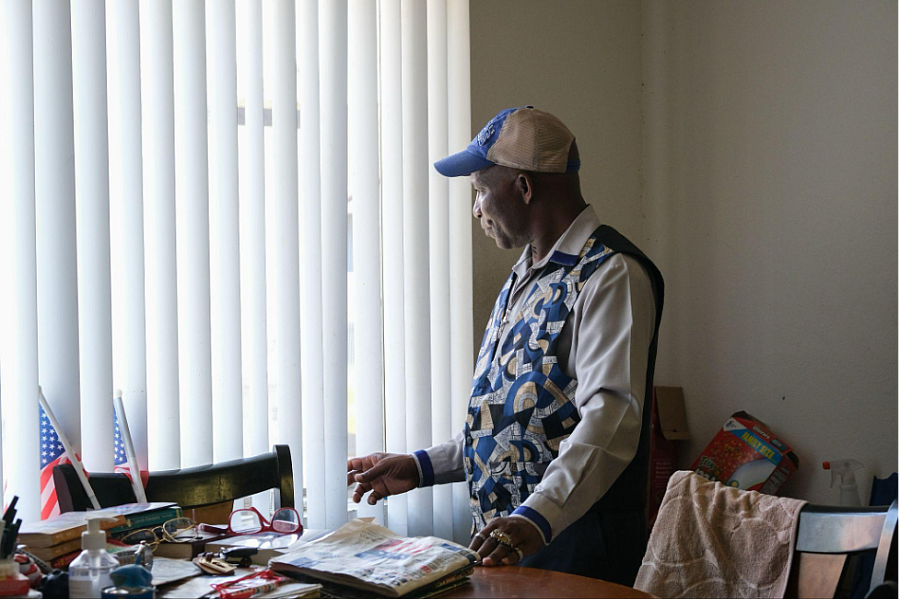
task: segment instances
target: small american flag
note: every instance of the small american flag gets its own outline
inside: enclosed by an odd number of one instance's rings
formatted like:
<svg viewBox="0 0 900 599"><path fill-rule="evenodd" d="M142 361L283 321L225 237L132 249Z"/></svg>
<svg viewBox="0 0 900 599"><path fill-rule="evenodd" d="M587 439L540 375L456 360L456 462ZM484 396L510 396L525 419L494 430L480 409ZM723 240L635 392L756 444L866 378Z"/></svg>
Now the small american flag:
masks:
<svg viewBox="0 0 900 599"><path fill-rule="evenodd" d="M117 415L114 415L114 472L125 474L131 480L131 473L130 468L127 462L127 458L124 441L122 437L122 433L119 424Z"/></svg>
<svg viewBox="0 0 900 599"><path fill-rule="evenodd" d="M132 481L131 471L129 466L124 443L123 434L120 428L117 414L114 415L114 472L124 474ZM142 471L141 476L142 482L146 485L149 472Z"/></svg>
<svg viewBox="0 0 900 599"><path fill-rule="evenodd" d="M59 464L71 463L57 432L51 423L43 407L39 406L39 417L41 438L40 457L41 472L40 477L41 499L41 520L60 515L60 509L53 477L53 467Z"/></svg>

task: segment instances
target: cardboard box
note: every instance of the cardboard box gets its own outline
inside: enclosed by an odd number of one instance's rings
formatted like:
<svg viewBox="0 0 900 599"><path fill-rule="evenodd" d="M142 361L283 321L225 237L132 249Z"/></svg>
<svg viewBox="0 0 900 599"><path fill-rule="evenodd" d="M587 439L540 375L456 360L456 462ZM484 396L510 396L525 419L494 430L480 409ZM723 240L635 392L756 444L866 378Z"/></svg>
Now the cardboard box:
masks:
<svg viewBox="0 0 900 599"><path fill-rule="evenodd" d="M784 441L773 434L767 425L742 410L732 415L690 468L708 480L720 481L730 486L774 495L799 466L798 458Z"/></svg>
<svg viewBox="0 0 900 599"><path fill-rule="evenodd" d="M687 426L683 390L679 387L654 387L651 407L650 432L650 452L648 494L648 525L652 527L665 494L669 478L677 470L678 458L678 441L690 440L691 436Z"/></svg>

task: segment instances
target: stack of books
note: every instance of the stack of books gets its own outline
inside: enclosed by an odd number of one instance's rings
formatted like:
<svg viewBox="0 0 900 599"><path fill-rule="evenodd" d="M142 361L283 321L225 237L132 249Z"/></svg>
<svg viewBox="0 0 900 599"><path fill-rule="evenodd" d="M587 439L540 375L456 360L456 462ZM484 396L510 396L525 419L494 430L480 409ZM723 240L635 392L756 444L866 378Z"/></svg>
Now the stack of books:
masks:
<svg viewBox="0 0 900 599"><path fill-rule="evenodd" d="M169 520L183 517L181 508L173 503L157 503L144 504L128 504L107 509L114 510L125 508L127 513L123 513L125 521L122 525L114 527L108 530L108 537L115 539L121 539L136 530L160 526ZM89 512L92 516L108 510Z"/></svg>
<svg viewBox="0 0 900 599"><path fill-rule="evenodd" d="M18 544L24 544L28 551L54 568L65 568L81 553L81 533L86 530L87 519L96 518L108 518L100 524L111 538L120 538L132 531L142 528L151 528L173 518L180 517L182 511L173 503L158 503L129 504L85 512L68 512L52 518L22 526L17 537Z"/></svg>

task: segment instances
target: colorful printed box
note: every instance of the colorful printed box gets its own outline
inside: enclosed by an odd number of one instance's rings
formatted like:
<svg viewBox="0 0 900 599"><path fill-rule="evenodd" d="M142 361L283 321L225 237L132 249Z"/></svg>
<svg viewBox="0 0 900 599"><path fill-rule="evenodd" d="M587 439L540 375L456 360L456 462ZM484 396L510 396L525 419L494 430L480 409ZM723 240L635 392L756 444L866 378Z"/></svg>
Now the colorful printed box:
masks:
<svg viewBox="0 0 900 599"><path fill-rule="evenodd" d="M774 435L767 425L742 410L732 415L690 468L707 479L722 482L727 485L741 489L758 491L762 493L775 494L799 466L798 458L784 441Z"/></svg>

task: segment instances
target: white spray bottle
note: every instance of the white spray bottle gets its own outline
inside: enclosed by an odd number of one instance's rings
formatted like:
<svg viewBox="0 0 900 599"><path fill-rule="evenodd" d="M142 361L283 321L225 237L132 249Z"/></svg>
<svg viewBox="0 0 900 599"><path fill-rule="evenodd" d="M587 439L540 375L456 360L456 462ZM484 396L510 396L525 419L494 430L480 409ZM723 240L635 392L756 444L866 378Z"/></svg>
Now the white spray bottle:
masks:
<svg viewBox="0 0 900 599"><path fill-rule="evenodd" d="M110 518L88 518L87 525L87 530L82 533L82 552L69 566L69 595L72 599L93 598L100 598L102 589L113 586L110 576L112 571L119 566L118 560L106 551L106 531L100 528L100 523Z"/></svg>
<svg viewBox="0 0 900 599"><path fill-rule="evenodd" d="M823 468L831 471L832 475L831 487L833 487L835 480L835 476L840 477L840 505L845 506L862 506L856 481L855 472L864 468L864 464L852 459L843 459L841 460L827 461L823 462Z"/></svg>

